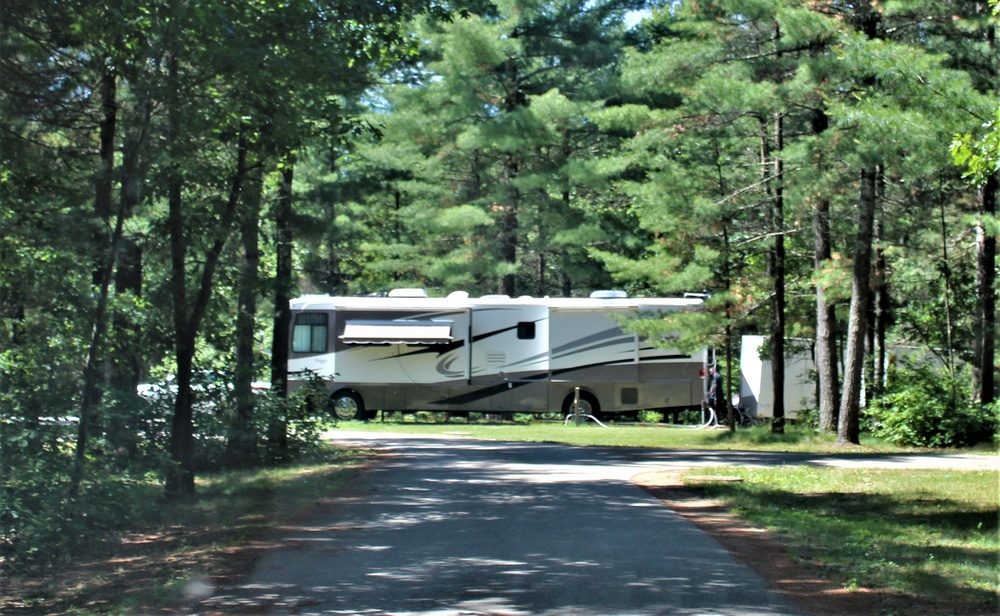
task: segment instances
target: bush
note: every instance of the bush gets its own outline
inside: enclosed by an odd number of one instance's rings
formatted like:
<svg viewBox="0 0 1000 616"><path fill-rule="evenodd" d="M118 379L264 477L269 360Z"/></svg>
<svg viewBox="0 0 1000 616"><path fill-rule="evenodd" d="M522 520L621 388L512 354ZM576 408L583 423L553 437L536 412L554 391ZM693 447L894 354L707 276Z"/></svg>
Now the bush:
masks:
<svg viewBox="0 0 1000 616"><path fill-rule="evenodd" d="M53 460L21 465L15 476L0 486L0 578L9 573L36 570L69 560L105 536L155 513L162 494L162 488L153 476L135 477L127 474L94 467L76 494L71 488L71 459Z"/></svg>
<svg viewBox="0 0 1000 616"><path fill-rule="evenodd" d="M965 447L994 439L997 432L999 403L989 408L969 401L969 392L951 377L926 366L898 368L891 373L884 393L866 409L866 416L873 436L904 446L931 447Z"/></svg>

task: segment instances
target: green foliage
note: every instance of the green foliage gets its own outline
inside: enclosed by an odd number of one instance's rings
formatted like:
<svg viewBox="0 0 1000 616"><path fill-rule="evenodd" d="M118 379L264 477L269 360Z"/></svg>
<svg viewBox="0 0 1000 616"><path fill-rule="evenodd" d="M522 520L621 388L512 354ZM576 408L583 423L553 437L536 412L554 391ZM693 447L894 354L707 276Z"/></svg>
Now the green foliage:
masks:
<svg viewBox="0 0 1000 616"><path fill-rule="evenodd" d="M1000 171L1000 108L997 108L993 119L982 124L982 130L977 136L970 133L955 134L952 144L951 149L955 164L963 168L965 177L977 185L983 185L989 176Z"/></svg>
<svg viewBox="0 0 1000 616"><path fill-rule="evenodd" d="M921 366L901 367L891 372L885 391L866 411L872 435L905 446L932 447L964 447L996 439L1000 425L1000 404L994 403L993 408L985 408L981 405L968 401L969 392L957 382L957 378L927 365Z"/></svg>
<svg viewBox="0 0 1000 616"><path fill-rule="evenodd" d="M162 479L172 462L168 452L169 424L174 398L168 388L162 396L152 399L111 400L104 415L104 428L91 448L96 453L87 460L87 479L75 494L71 482L71 447L75 426L72 421L49 421L28 432L8 419L0 422L0 477L5 478L0 484L0 572L23 571L63 562L93 543L93 538L148 518L161 503ZM269 442L260 442L257 462L260 466L303 459L322 449L321 432L328 423L322 403L319 412L304 402L308 394L304 391L285 400L269 394L258 395L253 431L262 441L276 421L286 425L288 442L279 455ZM201 472L220 469L231 417L231 391L223 386L210 387L203 381L199 386L195 409L197 469Z"/></svg>
<svg viewBox="0 0 1000 616"><path fill-rule="evenodd" d="M77 493L72 492L68 461L49 458L16 465L5 469L8 479L0 488L0 574L34 569L64 562L91 544L94 535L103 535L130 524L154 511L161 497L155 474L135 476L131 472L108 468L100 469L98 460L92 463L91 479L82 485Z"/></svg>

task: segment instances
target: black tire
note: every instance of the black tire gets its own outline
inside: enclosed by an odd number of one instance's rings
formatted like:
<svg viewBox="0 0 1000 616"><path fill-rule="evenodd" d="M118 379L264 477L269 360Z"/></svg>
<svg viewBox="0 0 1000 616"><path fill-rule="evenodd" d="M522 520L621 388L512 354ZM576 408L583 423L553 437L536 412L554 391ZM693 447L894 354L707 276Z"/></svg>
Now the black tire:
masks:
<svg viewBox="0 0 1000 616"><path fill-rule="evenodd" d="M575 396L575 392L567 396L562 407L564 418L576 413L586 415L591 415L599 419L601 416L600 406L599 402L595 396L589 392L580 391L579 406L574 409Z"/></svg>
<svg viewBox="0 0 1000 616"><path fill-rule="evenodd" d="M367 416L364 403L362 398L359 394L352 390L341 390L331 396L329 405L330 411L337 420L347 421L360 419L367 420Z"/></svg>

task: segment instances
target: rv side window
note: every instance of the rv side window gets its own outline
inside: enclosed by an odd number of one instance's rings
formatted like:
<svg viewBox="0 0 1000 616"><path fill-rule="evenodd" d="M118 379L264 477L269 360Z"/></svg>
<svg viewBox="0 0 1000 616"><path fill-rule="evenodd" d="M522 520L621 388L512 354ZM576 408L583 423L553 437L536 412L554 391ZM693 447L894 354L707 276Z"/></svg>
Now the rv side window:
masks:
<svg viewBox="0 0 1000 616"><path fill-rule="evenodd" d="M527 340L531 340L535 339L535 322L518 322L517 335L518 339Z"/></svg>
<svg viewBox="0 0 1000 616"><path fill-rule="evenodd" d="M296 316L292 339L292 352L299 353L319 353L327 351L328 337L328 318L326 313L303 313Z"/></svg>

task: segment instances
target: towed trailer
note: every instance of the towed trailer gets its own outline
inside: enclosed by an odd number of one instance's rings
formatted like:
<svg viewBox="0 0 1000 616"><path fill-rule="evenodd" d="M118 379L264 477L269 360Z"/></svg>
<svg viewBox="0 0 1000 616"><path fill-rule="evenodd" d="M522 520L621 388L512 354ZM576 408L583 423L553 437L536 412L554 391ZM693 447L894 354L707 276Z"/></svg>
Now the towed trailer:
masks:
<svg viewBox="0 0 1000 616"><path fill-rule="evenodd" d="M496 296L471 297L460 291L443 298L429 298L421 289L391 291L387 297L339 297L312 294L291 300L292 322L288 365L290 392L315 379L321 379L330 397L330 409L340 419L370 419L378 410L504 413L578 413L605 417L637 413L641 410L671 410L700 408L705 397L704 375L708 360L707 348L690 354L668 349L622 329L622 318L655 317L669 311L701 310L701 298L629 298L620 292L596 292L589 298L543 298Z"/></svg>

